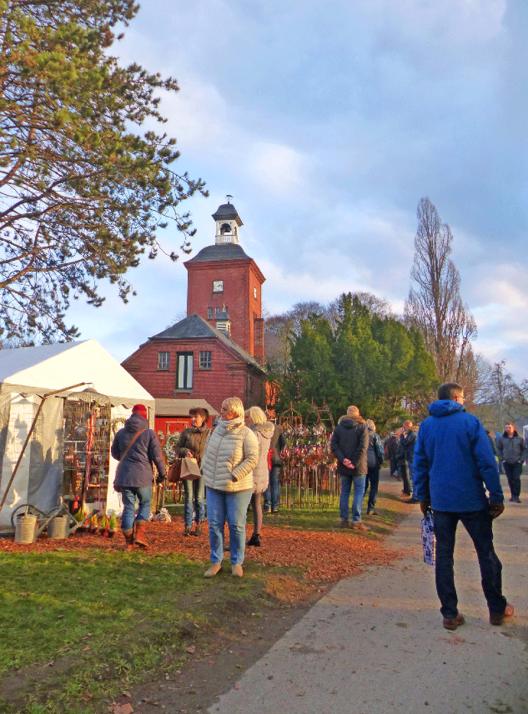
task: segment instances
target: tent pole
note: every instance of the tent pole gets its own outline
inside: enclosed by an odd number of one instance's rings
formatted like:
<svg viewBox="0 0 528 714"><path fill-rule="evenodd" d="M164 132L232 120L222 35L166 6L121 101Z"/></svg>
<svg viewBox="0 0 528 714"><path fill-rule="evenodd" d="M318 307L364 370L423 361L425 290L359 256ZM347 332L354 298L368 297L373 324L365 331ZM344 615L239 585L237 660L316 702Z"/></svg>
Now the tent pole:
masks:
<svg viewBox="0 0 528 714"><path fill-rule="evenodd" d="M83 386L88 383L83 382L61 389L50 392L41 397L41 402L38 407L37 411L27 435L8 483L5 490L0 503L0 511L2 510L13 482L26 449L36 425L39 416L45 401L47 397L55 395L80 386Z"/></svg>

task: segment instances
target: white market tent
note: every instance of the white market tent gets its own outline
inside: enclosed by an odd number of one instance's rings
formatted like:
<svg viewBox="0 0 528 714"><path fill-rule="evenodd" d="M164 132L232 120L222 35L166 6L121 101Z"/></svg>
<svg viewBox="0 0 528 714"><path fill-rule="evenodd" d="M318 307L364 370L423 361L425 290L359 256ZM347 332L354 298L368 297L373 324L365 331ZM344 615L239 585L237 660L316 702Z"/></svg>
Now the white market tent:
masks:
<svg viewBox="0 0 528 714"><path fill-rule="evenodd" d="M43 397L50 394L45 400L33 434L27 446L0 514L0 528L11 526L11 513L18 505L28 502L45 512L57 504L60 495L64 466L64 424L63 415L66 399L101 404L110 407L112 424L121 425L135 403L143 403L149 408L152 422L154 414L154 399L95 339L87 341L0 350L0 503L34 420ZM120 510L120 498L110 485L105 506L107 510ZM109 484L113 483L116 461L109 459Z"/></svg>

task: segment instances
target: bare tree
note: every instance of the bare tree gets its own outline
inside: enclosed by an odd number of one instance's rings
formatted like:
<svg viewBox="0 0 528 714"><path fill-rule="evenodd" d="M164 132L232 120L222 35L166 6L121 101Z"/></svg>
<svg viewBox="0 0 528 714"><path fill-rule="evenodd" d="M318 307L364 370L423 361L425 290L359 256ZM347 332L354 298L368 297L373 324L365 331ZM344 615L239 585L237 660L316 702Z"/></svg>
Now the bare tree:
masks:
<svg viewBox="0 0 528 714"><path fill-rule="evenodd" d="M405 307L405 318L408 323L417 327L423 334L426 344L434 359L439 377L443 381L460 381L475 372L471 366L471 341L477 334L476 323L460 295L460 274L451 258L453 236L448 225L442 223L436 207L428 198L421 198L417 208L418 225L415 241L415 252L411 275L411 287Z"/></svg>

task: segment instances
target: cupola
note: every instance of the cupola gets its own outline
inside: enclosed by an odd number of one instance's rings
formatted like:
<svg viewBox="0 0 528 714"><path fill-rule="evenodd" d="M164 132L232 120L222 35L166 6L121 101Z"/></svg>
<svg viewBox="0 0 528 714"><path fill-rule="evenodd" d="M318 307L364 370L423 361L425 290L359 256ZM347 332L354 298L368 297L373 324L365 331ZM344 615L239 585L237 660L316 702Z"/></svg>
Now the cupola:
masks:
<svg viewBox="0 0 528 714"><path fill-rule="evenodd" d="M239 244L238 230L243 224L243 223L235 207L231 202L232 196L228 194L226 197L226 203L220 205L216 211L212 216L216 223L215 245L230 243L235 244Z"/></svg>

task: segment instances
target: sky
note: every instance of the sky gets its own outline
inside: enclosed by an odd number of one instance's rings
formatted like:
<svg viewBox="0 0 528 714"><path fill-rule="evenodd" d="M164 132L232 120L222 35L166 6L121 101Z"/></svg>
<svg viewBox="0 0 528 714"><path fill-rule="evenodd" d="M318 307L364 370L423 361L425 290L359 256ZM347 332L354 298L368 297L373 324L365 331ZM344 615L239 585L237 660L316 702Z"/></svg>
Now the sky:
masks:
<svg viewBox="0 0 528 714"><path fill-rule="evenodd" d="M528 335L523 322L528 310L527 252L528 216L528 150L526 134L528 111L528 2L524 0L219 0L146 0L115 50L125 64L134 61L178 80L180 92L162 97L167 133L177 138L181 156L173 169L206 180L210 198L195 196L186 203L197 229L192 254L214 242L213 212L229 193L244 223L239 241L267 278L262 294L267 314L282 313L300 301L330 302L344 291L369 291L387 300L400 314L409 290L418 200L427 195L454 232L453 259L462 276L461 294L477 321L479 334L473 348L491 361L505 360L516 377L525 378ZM125 306L109 287L103 308L75 304L69 315L85 339L95 337L120 361L150 337L185 316L187 280L182 258L176 265L163 256L143 264L128 275L139 294ZM182 244L177 231L170 228L159 236L167 250Z"/></svg>

